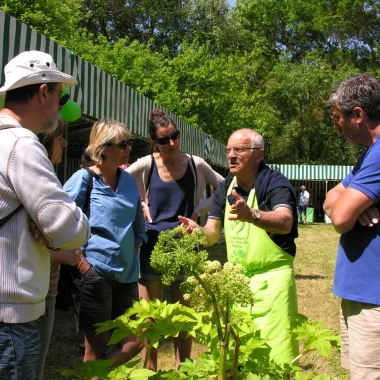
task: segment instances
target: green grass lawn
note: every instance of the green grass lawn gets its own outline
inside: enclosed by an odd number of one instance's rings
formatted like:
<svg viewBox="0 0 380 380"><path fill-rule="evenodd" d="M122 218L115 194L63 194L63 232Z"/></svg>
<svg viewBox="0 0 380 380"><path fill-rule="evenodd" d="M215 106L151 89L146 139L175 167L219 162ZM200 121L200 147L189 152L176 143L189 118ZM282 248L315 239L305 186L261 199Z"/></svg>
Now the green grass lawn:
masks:
<svg viewBox="0 0 380 380"><path fill-rule="evenodd" d="M297 241L297 255L295 261L295 269L298 293L299 307L299 312L305 315L312 320L321 320L327 328L339 331L339 299L331 294L332 287L338 236L331 225L319 224L308 224L299 226L299 237ZM79 346L82 341L81 337L75 334L74 320L72 312L57 311L51 345L48 355L45 370L45 379L54 380L63 379L62 377L51 373L52 369L72 367L78 361L82 360L83 351ZM314 371L320 374L324 374L341 378L347 375L346 371L340 368L339 354L334 353L331 359L325 359L313 354L301 359L301 364L305 371ZM163 369L173 368L174 364L173 348L171 342L164 342L159 348L159 366ZM226 260L225 243L220 243L209 249L210 260L218 259L223 262ZM193 352L193 358L205 349L195 342Z"/></svg>
<svg viewBox="0 0 380 380"><path fill-rule="evenodd" d="M335 266L336 253L339 236L334 230L333 225L317 224L299 225L299 237L297 240L297 255L295 261L295 269L299 307L299 312L305 315L311 320L318 320L323 322L326 328L339 332L339 315L340 299L332 294L333 279ZM348 372L340 367L340 360L339 353L334 352L331 359L322 358L318 355L312 353L301 360L301 365L306 369L312 370L320 374L325 374L339 378L343 376L349 378Z"/></svg>

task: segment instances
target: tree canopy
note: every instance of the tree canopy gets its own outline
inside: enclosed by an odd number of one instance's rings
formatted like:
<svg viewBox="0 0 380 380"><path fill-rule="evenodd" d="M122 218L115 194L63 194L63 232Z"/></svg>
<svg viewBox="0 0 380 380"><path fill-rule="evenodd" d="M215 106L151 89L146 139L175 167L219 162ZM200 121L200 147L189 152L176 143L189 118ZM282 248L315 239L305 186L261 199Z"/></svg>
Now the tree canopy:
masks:
<svg viewBox="0 0 380 380"><path fill-rule="evenodd" d="M353 164L361 148L348 146L333 129L329 111L325 104L333 87L346 77L365 71L380 78L380 57L379 53L380 35L380 1L354 0L238 0L232 9L224 0L0 0L0 8L84 58L136 90L172 111L206 133L225 143L231 132L239 128L253 128L263 134L266 144L266 158L268 162L287 163Z"/></svg>

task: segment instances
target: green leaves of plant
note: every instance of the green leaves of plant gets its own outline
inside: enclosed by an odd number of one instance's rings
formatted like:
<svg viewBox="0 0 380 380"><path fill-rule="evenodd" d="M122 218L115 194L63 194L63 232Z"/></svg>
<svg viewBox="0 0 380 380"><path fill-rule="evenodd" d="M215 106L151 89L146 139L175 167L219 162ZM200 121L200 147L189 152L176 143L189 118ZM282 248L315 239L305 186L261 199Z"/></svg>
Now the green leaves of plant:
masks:
<svg viewBox="0 0 380 380"><path fill-rule="evenodd" d="M128 309L125 314L114 320L97 324L98 327L97 332L104 332L114 329L109 344L114 344L120 341L125 337L131 334L138 336L140 340L149 339L149 347L157 347L160 339L170 337L176 337L182 331L195 331L201 328L202 324L202 314L197 312L190 308L182 305L179 303L169 305L166 301L162 302L156 299L152 301L142 300L133 302L132 308Z"/></svg>
<svg viewBox="0 0 380 380"><path fill-rule="evenodd" d="M300 326L292 331L297 334L297 340L305 340L304 347L305 353L313 350L317 350L320 354L326 357L330 357L332 347L340 349L340 336L332 332L334 331L328 329L324 329L322 322L318 321L313 322L305 321Z"/></svg>
<svg viewBox="0 0 380 380"><path fill-rule="evenodd" d="M108 375L110 371L110 367L114 361L114 359L109 360L105 360L89 361L77 364L74 369L69 369L57 370L62 376L67 377L71 379L75 378L82 379L87 379L91 380L94 376L98 376L102 379L109 379Z"/></svg>
<svg viewBox="0 0 380 380"><path fill-rule="evenodd" d="M136 369L136 365L141 361L139 360L127 363L118 367L109 373L110 378L120 379L139 380L146 380L155 375L156 372L146 369L142 368Z"/></svg>
<svg viewBox="0 0 380 380"><path fill-rule="evenodd" d="M250 373L249 373L247 377L245 378L248 380L271 380L271 379L269 375L266 375L262 376Z"/></svg>

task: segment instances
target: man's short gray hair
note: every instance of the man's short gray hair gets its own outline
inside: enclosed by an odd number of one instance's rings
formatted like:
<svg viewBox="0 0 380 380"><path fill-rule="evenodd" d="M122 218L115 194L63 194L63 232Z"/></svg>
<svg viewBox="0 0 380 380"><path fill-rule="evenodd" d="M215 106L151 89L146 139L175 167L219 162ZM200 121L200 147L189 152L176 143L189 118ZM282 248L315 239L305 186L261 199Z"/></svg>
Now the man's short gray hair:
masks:
<svg viewBox="0 0 380 380"><path fill-rule="evenodd" d="M366 113L369 119L376 120L380 119L380 82L373 77L367 74L360 74L347 79L340 83L333 91L326 106L336 107L344 114L349 114L356 107L362 108Z"/></svg>
<svg viewBox="0 0 380 380"><path fill-rule="evenodd" d="M262 136L259 133L255 132L255 134L252 134L252 145L257 148L262 149L264 149L264 140Z"/></svg>
<svg viewBox="0 0 380 380"><path fill-rule="evenodd" d="M260 133L257 132L252 129L247 128L243 128L235 131L231 134L231 136L235 134L236 133L244 134L249 136L251 140L252 146L260 149L264 149L264 140Z"/></svg>

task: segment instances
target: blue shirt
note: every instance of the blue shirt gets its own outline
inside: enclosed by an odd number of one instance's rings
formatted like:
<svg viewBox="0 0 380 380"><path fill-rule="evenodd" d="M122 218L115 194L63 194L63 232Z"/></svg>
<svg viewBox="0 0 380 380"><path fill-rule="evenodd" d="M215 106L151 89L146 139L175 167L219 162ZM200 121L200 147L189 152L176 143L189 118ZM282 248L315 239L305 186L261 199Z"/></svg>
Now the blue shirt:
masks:
<svg viewBox="0 0 380 380"><path fill-rule="evenodd" d="M353 229L342 235L339 241L334 283L333 293L338 296L349 300L373 304L380 305L380 225L375 225L374 227L362 226L357 221ZM359 158L352 171L342 182L343 186L353 188L365 194L377 204L380 198L380 138Z"/></svg>
<svg viewBox="0 0 380 380"><path fill-rule="evenodd" d="M140 244L146 240L144 217L142 212L139 195L135 181L131 175L124 171L119 169L120 176L115 194L109 186L105 186L101 175L94 176L89 209L89 220L91 227L91 236L84 248L84 253L88 262L92 264L97 272L106 277L121 283L137 282L139 273L138 257L135 252L135 243ZM76 203L78 207L83 208L86 196L88 177L88 172L83 169L76 172L64 185L64 189Z"/></svg>

